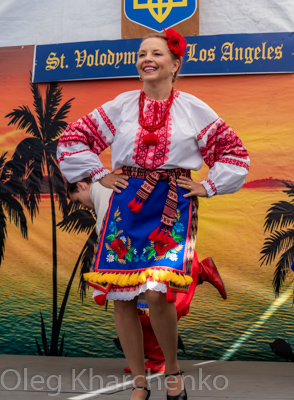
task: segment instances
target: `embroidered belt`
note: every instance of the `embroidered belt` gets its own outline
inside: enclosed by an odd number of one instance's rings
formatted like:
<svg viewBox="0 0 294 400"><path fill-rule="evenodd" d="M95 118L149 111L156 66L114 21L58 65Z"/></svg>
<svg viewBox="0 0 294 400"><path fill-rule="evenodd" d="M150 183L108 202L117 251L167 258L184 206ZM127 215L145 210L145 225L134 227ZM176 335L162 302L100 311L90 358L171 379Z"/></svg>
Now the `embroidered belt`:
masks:
<svg viewBox="0 0 294 400"><path fill-rule="evenodd" d="M161 220L161 224L163 224L165 228L169 229L173 226L175 214L177 207L178 198L177 191L176 179L182 176L191 178L191 174L190 170L180 168L164 170L159 168L155 170L124 166L122 169L124 175L135 178L145 179L139 190L137 191L134 199L128 204L132 212L139 213L145 201L146 201L158 182L159 181L168 181L169 185L169 189ZM137 197L138 201L135 201Z"/></svg>

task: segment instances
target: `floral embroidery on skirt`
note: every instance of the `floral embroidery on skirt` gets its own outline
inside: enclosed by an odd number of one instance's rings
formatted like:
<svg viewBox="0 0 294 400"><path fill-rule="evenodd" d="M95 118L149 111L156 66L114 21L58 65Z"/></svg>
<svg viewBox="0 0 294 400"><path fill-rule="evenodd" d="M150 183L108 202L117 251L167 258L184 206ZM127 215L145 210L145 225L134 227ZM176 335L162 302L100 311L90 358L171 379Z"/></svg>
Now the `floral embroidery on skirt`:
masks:
<svg viewBox="0 0 294 400"><path fill-rule="evenodd" d="M110 201L110 204L100 236L94 267L94 272L83 275L97 290L101 284L110 284L125 287L146 283L148 279L160 282L171 283L180 287L186 287L192 280L189 275L189 268L193 259L197 227L197 199L183 197L186 191L178 187L178 206L176 211L174 224L168 233L168 240L161 244L160 240L154 241L148 238L153 230L160 225L160 220L168 191L168 182L160 181L142 208L139 214L132 213L128 205L144 180L135 178L129 178L129 187L119 194L115 192Z"/></svg>

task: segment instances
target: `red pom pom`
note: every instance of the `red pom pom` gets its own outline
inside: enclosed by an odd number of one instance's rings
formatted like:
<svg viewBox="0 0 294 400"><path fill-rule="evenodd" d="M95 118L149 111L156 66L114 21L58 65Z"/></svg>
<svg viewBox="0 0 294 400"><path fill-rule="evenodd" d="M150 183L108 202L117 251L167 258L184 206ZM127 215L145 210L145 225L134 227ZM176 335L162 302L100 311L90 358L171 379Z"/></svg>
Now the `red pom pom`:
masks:
<svg viewBox="0 0 294 400"><path fill-rule="evenodd" d="M136 208L137 209L133 212L138 213L141 211L143 205L143 201L139 202L138 201Z"/></svg>
<svg viewBox="0 0 294 400"><path fill-rule="evenodd" d="M141 211L143 203L143 201L140 202L140 199L137 203L135 197L129 202L128 206L133 213L139 213Z"/></svg>
<svg viewBox="0 0 294 400"><path fill-rule="evenodd" d="M159 232L156 238L156 241L161 242L163 242L164 235L165 233L164 229L162 229L161 232Z"/></svg>
<svg viewBox="0 0 294 400"><path fill-rule="evenodd" d="M157 228L153 231L152 231L148 237L148 239L152 241L156 241L156 238L158 234L160 227L160 226Z"/></svg>
<svg viewBox="0 0 294 400"><path fill-rule="evenodd" d="M98 295L94 297L94 300L98 305L103 306L105 305L106 301L106 294L102 294L104 295Z"/></svg>
<svg viewBox="0 0 294 400"><path fill-rule="evenodd" d="M169 231L169 230L167 230L163 237L162 241L167 244L167 242L168 244L170 240Z"/></svg>
<svg viewBox="0 0 294 400"><path fill-rule="evenodd" d="M143 142L145 145L150 146L156 146L159 142L159 140L157 136L152 132L153 133L149 133L144 137Z"/></svg>

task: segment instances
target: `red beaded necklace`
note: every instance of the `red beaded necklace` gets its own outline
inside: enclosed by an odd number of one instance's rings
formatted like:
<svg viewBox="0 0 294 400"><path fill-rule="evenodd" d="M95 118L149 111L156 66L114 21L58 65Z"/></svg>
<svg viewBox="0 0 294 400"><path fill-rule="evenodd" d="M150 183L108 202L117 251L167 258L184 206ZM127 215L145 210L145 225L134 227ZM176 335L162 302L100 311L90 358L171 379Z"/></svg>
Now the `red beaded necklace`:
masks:
<svg viewBox="0 0 294 400"><path fill-rule="evenodd" d="M147 124L144 117L144 105L146 94L142 91L141 91L139 99L139 115L138 120L140 125L146 130L150 132L152 132L158 129L163 126L166 122L168 115L170 109L173 102L174 96L174 88L172 88L171 93L167 102L167 107L162 119L158 122L156 123L157 118L158 114L158 105L157 101L156 104L155 102L153 123L151 125L147 125Z"/></svg>

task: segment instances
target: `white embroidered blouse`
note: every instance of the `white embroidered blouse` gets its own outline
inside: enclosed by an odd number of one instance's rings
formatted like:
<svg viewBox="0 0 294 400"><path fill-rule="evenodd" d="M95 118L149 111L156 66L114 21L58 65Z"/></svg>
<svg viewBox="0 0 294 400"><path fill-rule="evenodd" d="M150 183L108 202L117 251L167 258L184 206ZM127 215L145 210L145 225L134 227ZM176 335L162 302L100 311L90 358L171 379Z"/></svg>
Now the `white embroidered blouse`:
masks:
<svg viewBox="0 0 294 400"><path fill-rule="evenodd" d="M114 99L97 108L91 113L75 122L69 124L59 139L57 154L58 161L62 172L68 181L75 182L90 175L93 181L97 181L110 172L102 164L98 155L109 146L111 147L112 165L113 171L118 170L125 166L129 166L154 169L164 169L183 168L197 171L201 168L204 160L209 168L208 178L202 182L207 191L209 197L218 194L232 193L238 191L244 183L249 167L249 159L247 151L241 140L231 128L206 104L194 96L183 92L176 91L165 125L155 131L158 138L157 146L144 144L144 138L149 132L140 126L138 120L140 91L136 90L121 94ZM167 107L167 100L157 101L146 98L144 108L145 121L149 124L160 121Z"/></svg>

